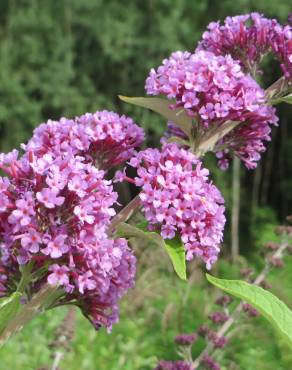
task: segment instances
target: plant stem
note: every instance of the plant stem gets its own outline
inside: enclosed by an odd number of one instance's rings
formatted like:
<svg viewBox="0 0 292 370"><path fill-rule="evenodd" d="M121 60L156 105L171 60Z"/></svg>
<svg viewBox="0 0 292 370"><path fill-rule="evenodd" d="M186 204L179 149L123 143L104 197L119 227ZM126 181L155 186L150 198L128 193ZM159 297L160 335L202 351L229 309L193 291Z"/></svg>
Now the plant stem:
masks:
<svg viewBox="0 0 292 370"><path fill-rule="evenodd" d="M61 361L64 355L65 354L61 351L57 351L55 355L55 356L53 364L51 368L51 370L58 370L59 368L59 364Z"/></svg>

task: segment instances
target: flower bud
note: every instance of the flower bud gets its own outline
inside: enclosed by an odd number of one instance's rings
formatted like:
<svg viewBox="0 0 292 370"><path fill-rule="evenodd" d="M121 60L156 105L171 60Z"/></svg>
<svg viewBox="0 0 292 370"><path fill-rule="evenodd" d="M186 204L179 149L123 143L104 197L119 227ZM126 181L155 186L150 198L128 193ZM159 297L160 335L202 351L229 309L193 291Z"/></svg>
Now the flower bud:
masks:
<svg viewBox="0 0 292 370"><path fill-rule="evenodd" d="M175 337L175 340L176 344L182 345L185 346L189 346L193 344L197 339L197 335L195 334L180 334Z"/></svg>
<svg viewBox="0 0 292 370"><path fill-rule="evenodd" d="M206 354L205 354L202 360L202 364L208 369L213 370L220 370L221 368L219 364L213 360L213 358Z"/></svg>
<svg viewBox="0 0 292 370"><path fill-rule="evenodd" d="M212 313L208 316L211 321L216 324L223 324L225 322L229 319L229 317L226 313L221 311L217 311Z"/></svg>
<svg viewBox="0 0 292 370"><path fill-rule="evenodd" d="M257 310L252 307L252 306L247 303L244 303L243 302L242 307L244 311L245 312L251 317L255 317L259 316L259 314Z"/></svg>

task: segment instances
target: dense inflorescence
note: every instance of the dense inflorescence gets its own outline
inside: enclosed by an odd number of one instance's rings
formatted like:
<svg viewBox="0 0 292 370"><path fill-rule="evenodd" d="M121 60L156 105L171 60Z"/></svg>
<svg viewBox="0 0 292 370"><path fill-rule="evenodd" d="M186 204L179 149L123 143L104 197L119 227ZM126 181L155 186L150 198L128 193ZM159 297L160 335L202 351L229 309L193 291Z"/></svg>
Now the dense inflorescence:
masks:
<svg viewBox="0 0 292 370"><path fill-rule="evenodd" d="M207 50L219 55L224 55L228 54L240 61L245 70L255 75L258 71L258 66L265 55L269 53L273 53L280 63L285 78L292 79L292 27L288 24L283 26L274 19L268 19L257 13L248 14L232 17L227 17L222 25L218 22L210 22L208 29L203 35L202 40L199 44L197 50Z"/></svg>
<svg viewBox="0 0 292 370"><path fill-rule="evenodd" d="M107 235L107 229L115 212L113 207L117 202L117 195L113 190L111 182L105 179L105 171L124 162L132 156L135 147L141 144L144 138L143 130L136 125L131 118L120 116L112 112L102 111L71 119L62 118L58 121L51 120L37 127L32 138L27 144L22 146L25 152L22 158L18 159L17 151L1 156L1 168L10 176L1 178L0 215L0 230L3 242L1 244L1 281L0 290L2 295L8 294L16 288L12 283L20 280L20 265L31 265L34 275L43 270L41 279L37 279L32 288L32 293L36 291L43 282L62 287L66 293L59 303L72 302L78 304L90 321L97 327L103 325L109 328L118 318L118 299L134 284L135 266L135 259L128 247L126 239L110 239Z"/></svg>
<svg viewBox="0 0 292 370"><path fill-rule="evenodd" d="M45 122L35 129L33 136L27 145L23 146L26 151L33 151L36 156L42 156L47 153L55 156L71 154L83 156L87 162L96 164L98 168L106 170L123 163L130 158L134 152L134 148L139 146L144 141L144 132L131 118L124 116L120 116L114 112L104 111L98 111L94 113L87 113L74 119L70 119L62 118L58 121L49 120L46 124Z"/></svg>
<svg viewBox="0 0 292 370"><path fill-rule="evenodd" d="M159 231L164 239L171 239L177 236L181 238L186 251L186 257L189 261L195 256L201 258L209 269L216 260L220 250L219 245L222 239L225 222L223 200L219 191L208 179L209 171L202 167L201 161L189 151L180 148L175 144L164 144L161 151L157 149L147 149L138 153L128 162L131 166L137 168L137 176L134 180L136 185L141 187L140 199L142 204L145 217L149 224L149 228Z"/></svg>
<svg viewBox="0 0 292 370"><path fill-rule="evenodd" d="M266 104L265 92L249 75L245 75L241 69L240 64L229 56L217 56L210 52L204 51L199 51L194 54L187 52L174 52L169 59L164 60L162 65L156 71L152 69L146 81L146 92L151 95L166 95L168 99L175 101L169 107L174 108L182 107L193 120L194 130L200 135L215 127L219 127L226 121L240 122L237 126L217 144L214 150L217 154L220 167L224 169L228 167L229 160L234 153L243 161L248 168L254 168L261 154L265 150L264 141L270 141L271 124L277 124L277 119L274 108ZM177 136L183 136L171 122L170 129Z"/></svg>
<svg viewBox="0 0 292 370"><path fill-rule="evenodd" d="M108 130L95 121L96 137L93 133L93 115L88 114L80 118L81 124L65 119L55 122L50 121L37 129L33 138L25 147L26 151L22 157L18 159L18 152L14 151L0 157L0 167L9 176L0 178L0 194L1 278L0 292L3 296L14 292L21 278L20 271L26 268L31 271L31 293L37 292L43 283L60 286L64 292L57 303L60 304L73 302L81 308L84 314L96 327L105 326L109 329L118 318L118 301L127 290L134 285L135 265L135 258L129 248L125 238L110 239L107 234L107 229L115 213L114 206L117 202L117 193L113 191L111 181L105 179L105 171L95 167L95 149L101 157L104 149L106 161L110 158L106 151L116 147L118 162L129 156L137 142L129 137L143 137L142 133L130 120L130 132L124 131L118 135L118 131L122 129L120 120L114 136L115 125L108 124ZM76 132L82 128L79 136Z"/></svg>

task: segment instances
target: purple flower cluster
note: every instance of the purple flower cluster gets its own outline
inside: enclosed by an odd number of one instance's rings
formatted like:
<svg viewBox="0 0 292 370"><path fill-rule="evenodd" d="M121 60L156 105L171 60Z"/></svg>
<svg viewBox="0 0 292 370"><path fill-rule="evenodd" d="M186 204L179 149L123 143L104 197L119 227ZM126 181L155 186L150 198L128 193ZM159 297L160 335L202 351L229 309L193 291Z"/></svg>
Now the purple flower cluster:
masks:
<svg viewBox="0 0 292 370"><path fill-rule="evenodd" d="M185 247L187 261L195 256L201 258L209 269L216 260L220 250L219 245L222 239L225 222L223 200L219 191L208 179L209 171L202 167L201 161L189 151L182 149L173 143L163 145L162 150L154 149L147 149L138 153L130 160L129 164L137 169L137 176L134 181L142 190L139 196L142 204L145 217L149 224L149 228L159 231L164 239L173 239L176 235L180 237Z"/></svg>
<svg viewBox="0 0 292 370"><path fill-rule="evenodd" d="M155 368L154 370L191 370L192 368L190 364L184 361L169 361L161 360Z"/></svg>
<svg viewBox="0 0 292 370"><path fill-rule="evenodd" d="M206 354L205 354L202 360L202 363L207 369L212 370L220 370L221 368L219 364L210 356Z"/></svg>
<svg viewBox="0 0 292 370"><path fill-rule="evenodd" d="M271 257L270 259L269 257L269 261L273 267L280 268L284 267L284 263L282 259L280 258L275 257Z"/></svg>
<svg viewBox="0 0 292 370"><path fill-rule="evenodd" d="M175 337L175 343L176 343L183 346L189 346L193 344L197 339L197 335L195 334L180 334Z"/></svg>
<svg viewBox="0 0 292 370"><path fill-rule="evenodd" d="M146 90L149 95L157 95L161 94L166 95L168 99L175 99L175 107L183 107L190 116L198 119L203 126L208 128L213 122L217 125L226 120L242 121L249 117L251 113L263 115L263 112L259 109L264 101L264 93L251 77L244 75L238 62L234 60L229 56L216 56L212 53L207 51L199 51L194 54L179 51L171 54L170 58L163 61L163 65L159 67L156 71L152 69L149 76L146 81Z"/></svg>
<svg viewBox="0 0 292 370"><path fill-rule="evenodd" d="M271 251L275 251L279 248L279 244L272 242L268 242L264 245L264 249L265 247L266 249Z"/></svg>
<svg viewBox="0 0 292 370"><path fill-rule="evenodd" d="M222 336L218 336L218 334L213 329L209 328L210 327L206 325L202 325L198 330L198 334L213 344L215 348L221 348L225 347L228 342L228 340L226 337ZM216 324L219 324L219 322L216 322Z"/></svg>
<svg viewBox="0 0 292 370"><path fill-rule="evenodd" d="M254 273L254 271L252 269L248 268L244 268L240 269L240 275L248 280Z"/></svg>
<svg viewBox="0 0 292 370"><path fill-rule="evenodd" d="M183 108L189 116L193 118L198 131L203 133L212 128L218 127L227 121L241 122L232 132L223 139L215 149L221 168L225 169L232 154L236 155L242 159L248 168L254 168L262 153L265 149L263 142L270 140L270 125L278 123L274 108L266 104L265 93L253 79L242 72L240 64L229 56L217 56L211 52L201 50L193 54L186 52L174 52L169 59L164 60L162 65L156 71L152 69L146 81L146 92L151 95L166 95L168 99L174 100L174 104L170 104L170 108ZM173 124L170 129L174 129Z"/></svg>
<svg viewBox="0 0 292 370"><path fill-rule="evenodd" d="M106 169L128 158L143 137L143 133L130 119L106 112L87 114L73 121L62 119L58 122L50 121L36 129L33 137L25 147L25 154L20 159L16 150L6 155L0 154L0 168L9 176L0 178L0 254L0 291L2 296L13 293L20 278L20 267L30 265L32 276L39 276L38 280L32 280L30 288L32 293L38 291L42 284L47 283L63 287L64 293L57 304L73 302L78 305L95 327L106 326L109 330L118 318L118 301L125 292L134 285L135 267L136 260L129 248L125 238L112 239L107 236L107 229L115 212L114 207L117 202L117 194L113 189L111 181L105 179L105 171L94 166L99 164Z"/></svg>
<svg viewBox="0 0 292 370"><path fill-rule="evenodd" d="M255 75L258 65L266 54L273 53L280 62L284 76L288 79L292 79L292 29L291 25L281 26L276 19L268 19L257 13L249 14L226 18L223 25L218 22L211 22L208 27L208 31L204 32L202 39L198 46L197 50L207 50L212 52L217 55L230 55L234 58L240 61L245 70Z"/></svg>
<svg viewBox="0 0 292 370"><path fill-rule="evenodd" d="M216 299L215 303L220 306L227 307L232 301L233 300L231 296L223 295Z"/></svg>
<svg viewBox="0 0 292 370"><path fill-rule="evenodd" d="M208 316L211 321L215 324L222 324L228 320L229 319L229 315L222 311L217 311L212 313Z"/></svg>
<svg viewBox="0 0 292 370"><path fill-rule="evenodd" d="M259 315L258 311L249 304L247 303L243 303L242 306L244 312L248 314L247 315L251 317L255 317L259 316Z"/></svg>
<svg viewBox="0 0 292 370"><path fill-rule="evenodd" d="M134 148L139 146L144 141L144 133L142 129L134 123L132 119L123 115L122 117L113 112L105 111L98 111L94 113L87 113L73 120L62 118L58 121L54 121L50 120L36 128L33 136L27 145L23 146L26 151L32 151L38 156L42 156L47 153L57 156L70 154L83 156L87 162L96 164L98 168L108 170L108 169L123 163L130 158L134 152Z"/></svg>

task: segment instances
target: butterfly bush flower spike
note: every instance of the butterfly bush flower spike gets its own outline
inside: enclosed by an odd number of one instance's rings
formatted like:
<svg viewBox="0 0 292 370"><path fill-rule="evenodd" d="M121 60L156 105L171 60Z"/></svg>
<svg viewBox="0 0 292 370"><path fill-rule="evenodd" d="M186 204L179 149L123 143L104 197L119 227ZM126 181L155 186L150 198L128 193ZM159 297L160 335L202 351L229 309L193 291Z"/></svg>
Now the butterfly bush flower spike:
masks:
<svg viewBox="0 0 292 370"><path fill-rule="evenodd" d="M142 204L144 213L150 229L158 231L164 239L172 239L177 235L182 239L186 252L186 257L189 261L196 256L204 261L209 270L216 260L220 250L219 246L222 239L225 222L223 199L218 189L208 179L209 171L202 167L201 161L189 151L179 148L175 143L163 145L161 152L157 149L147 149L138 153L128 163L137 169L137 176L134 180L136 185L141 187L140 199Z"/></svg>
<svg viewBox="0 0 292 370"><path fill-rule="evenodd" d="M193 118L193 123L197 133L202 135L212 129L219 127L228 121L238 123L236 127L228 134L213 148L219 160L219 165L222 169L226 169L232 156L236 155L243 161L247 168L255 168L261 154L265 149L264 142L270 140L271 125L277 125L277 118L275 114L275 109L266 103L265 92L250 76L244 74L239 63L228 56L218 56L208 51L201 50L193 54L186 52L174 52L169 59L165 59L157 71L151 70L150 74L146 81L146 92L151 95L164 95L176 103L170 104L170 108L183 108L189 116ZM174 136L184 137L183 133L170 121L169 128Z"/></svg>
<svg viewBox="0 0 292 370"><path fill-rule="evenodd" d="M222 25L218 22L211 22L204 33L197 50L207 50L219 55L230 55L239 61L246 71L254 75L259 72L258 67L264 56L271 53L279 60L284 75L288 80L292 80L292 29L291 24L282 25L275 19L268 19L258 13L250 13L252 14L241 15L233 17L227 17Z"/></svg>
<svg viewBox="0 0 292 370"><path fill-rule="evenodd" d="M54 121L50 120L46 123L44 123L34 130L33 136L26 146L23 146L27 152L32 151L44 161L46 160L45 154L52 156L65 155L70 152L74 156L78 155L83 156L87 162L94 163L101 169L107 170L115 166L122 164L132 156L134 152L134 148L138 147L144 140L144 133L142 129L134 123L132 119L123 115L121 116L113 112L105 111L98 111L94 113L87 113L72 120L70 119L62 118L58 121ZM82 184L77 184L75 178L75 184L70 186L82 186ZM57 186L61 179L55 179Z"/></svg>
<svg viewBox="0 0 292 370"><path fill-rule="evenodd" d="M110 330L113 323L118 320L118 302L125 292L134 285L135 267L135 259L124 238L112 239L107 236L107 229L115 213L114 208L117 201L117 194L113 190L111 181L105 179L105 172L93 166L84 152L84 157L64 151L56 145L49 153L48 142L43 138L42 148L46 148L45 153L41 154L42 149L32 150L32 141L28 146L30 150L19 159L11 154L1 157L0 166L9 176L0 178L0 192L2 199L0 213L1 261L0 259L1 295L8 295L16 290L16 282L20 280L21 265L32 264L33 272L44 271L38 281L31 283L30 289L32 294L37 292L42 284L58 285L64 289L64 293L57 304L75 302L95 327L105 326ZM57 141L57 135L50 138ZM41 129L48 129L49 124Z"/></svg>

